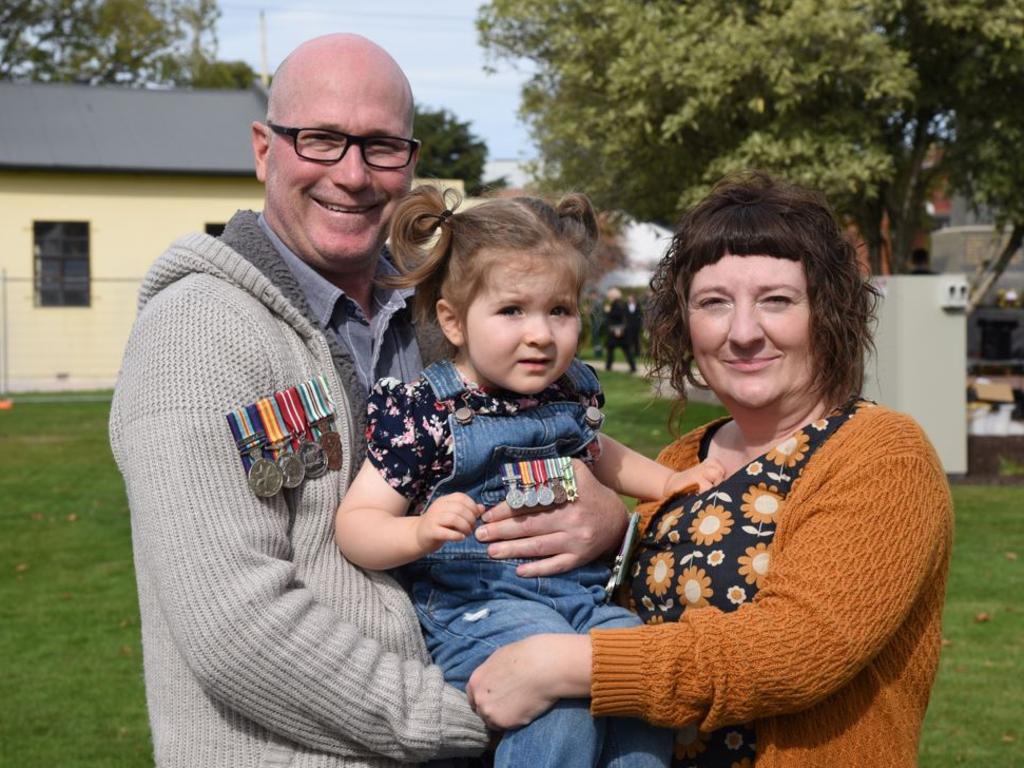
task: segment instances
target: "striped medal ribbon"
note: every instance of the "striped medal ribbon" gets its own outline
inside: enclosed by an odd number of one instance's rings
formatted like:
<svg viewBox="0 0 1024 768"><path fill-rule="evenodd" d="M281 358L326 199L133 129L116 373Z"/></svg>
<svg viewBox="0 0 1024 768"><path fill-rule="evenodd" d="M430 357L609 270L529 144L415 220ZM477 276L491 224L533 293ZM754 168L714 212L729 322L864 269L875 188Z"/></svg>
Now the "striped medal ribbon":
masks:
<svg viewBox="0 0 1024 768"><path fill-rule="evenodd" d="M299 486L305 477L305 467L301 459L293 452L291 434L286 425L274 396L259 398L256 405L268 438L272 455L283 475L283 487L290 489Z"/></svg>
<svg viewBox="0 0 1024 768"><path fill-rule="evenodd" d="M274 398L294 441L293 447L302 461L306 477L314 479L323 475L328 471L327 458L319 444L314 440L309 425L305 409L303 407L297 387L293 386L275 393Z"/></svg>
<svg viewBox="0 0 1024 768"><path fill-rule="evenodd" d="M334 431L332 426L334 407L322 375L299 385L300 397L318 441L326 456L328 468L332 470L341 469L343 461L343 454L340 436Z"/></svg>

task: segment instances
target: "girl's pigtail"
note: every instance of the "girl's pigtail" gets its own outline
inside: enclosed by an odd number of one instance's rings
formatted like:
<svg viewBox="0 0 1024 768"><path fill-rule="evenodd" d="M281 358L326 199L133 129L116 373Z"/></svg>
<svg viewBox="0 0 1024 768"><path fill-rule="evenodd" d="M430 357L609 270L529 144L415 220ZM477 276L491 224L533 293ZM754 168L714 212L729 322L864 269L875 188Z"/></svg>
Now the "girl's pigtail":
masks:
<svg viewBox="0 0 1024 768"><path fill-rule="evenodd" d="M588 256L595 250L599 237L599 229L597 217L593 207L588 197L581 193L570 193L561 199L555 208L565 238L584 255Z"/></svg>
<svg viewBox="0 0 1024 768"><path fill-rule="evenodd" d="M396 287L414 287L416 291L414 302L417 319L433 321L435 307L447 269L456 222L454 211L462 201L457 192L449 189L443 192L432 186L421 185L409 193L401 200L391 219L389 246L400 274L381 280L384 284Z"/></svg>

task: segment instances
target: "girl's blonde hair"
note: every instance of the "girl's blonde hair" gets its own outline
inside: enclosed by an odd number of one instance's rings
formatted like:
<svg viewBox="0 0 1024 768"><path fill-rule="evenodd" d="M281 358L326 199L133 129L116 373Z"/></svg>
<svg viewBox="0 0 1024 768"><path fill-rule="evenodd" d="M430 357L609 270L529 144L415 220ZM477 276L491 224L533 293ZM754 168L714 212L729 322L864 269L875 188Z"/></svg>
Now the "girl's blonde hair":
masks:
<svg viewBox="0 0 1024 768"><path fill-rule="evenodd" d="M401 200L391 220L389 247L401 275L387 279L388 284L404 287L415 287L414 309L418 319L434 321L437 300L444 298L463 320L474 297L485 287L491 268L522 256L532 261L523 266L524 271L550 266L569 278L576 301L588 276L591 256L598 241L598 223L593 207L585 195L577 193L567 195L554 206L536 197L518 197L491 200L456 213L461 200L457 192L424 185L413 190Z"/></svg>

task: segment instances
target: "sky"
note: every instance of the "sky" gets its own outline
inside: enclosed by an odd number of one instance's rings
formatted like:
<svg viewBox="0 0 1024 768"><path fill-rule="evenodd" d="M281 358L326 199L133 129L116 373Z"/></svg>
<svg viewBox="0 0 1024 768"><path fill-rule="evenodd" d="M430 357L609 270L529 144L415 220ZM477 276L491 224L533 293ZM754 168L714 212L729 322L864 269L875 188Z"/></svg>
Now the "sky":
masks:
<svg viewBox="0 0 1024 768"><path fill-rule="evenodd" d="M504 60L490 62L497 72L486 73L487 58L477 41L475 22L479 0L445 0L429 5L419 0L381 0L377 3L318 0L219 0L221 16L218 26L218 59L247 61L259 74L261 67L259 14L262 9L266 18L267 60L271 74L284 57L305 39L332 32L351 32L363 35L384 47L398 62L409 77L417 103L431 109L447 108L461 121L470 123L470 130L488 145L488 160L528 160L536 155L525 127L517 117L520 87L528 76L528 69Z"/></svg>

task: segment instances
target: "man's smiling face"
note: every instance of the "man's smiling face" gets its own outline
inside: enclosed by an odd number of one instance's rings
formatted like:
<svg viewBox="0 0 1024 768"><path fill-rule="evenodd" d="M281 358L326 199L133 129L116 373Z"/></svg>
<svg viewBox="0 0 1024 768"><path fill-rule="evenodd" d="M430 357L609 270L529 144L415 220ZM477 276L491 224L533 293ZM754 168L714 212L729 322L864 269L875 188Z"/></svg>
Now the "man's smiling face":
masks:
<svg viewBox="0 0 1024 768"><path fill-rule="evenodd" d="M410 188L415 160L402 169L382 170L367 167L357 146L351 146L341 161L329 165L303 159L295 153L291 137L274 134L267 126L256 122L253 127L253 144L258 178L265 183L265 217L273 230L293 252L329 279L357 273L371 274L387 234L387 225L398 199ZM279 125L298 128L324 128L361 136L385 135L411 138L411 94L403 74L391 59L382 60L382 51L351 46L333 46L326 40L321 45L305 46L294 53L278 72L268 112L270 120Z"/></svg>

